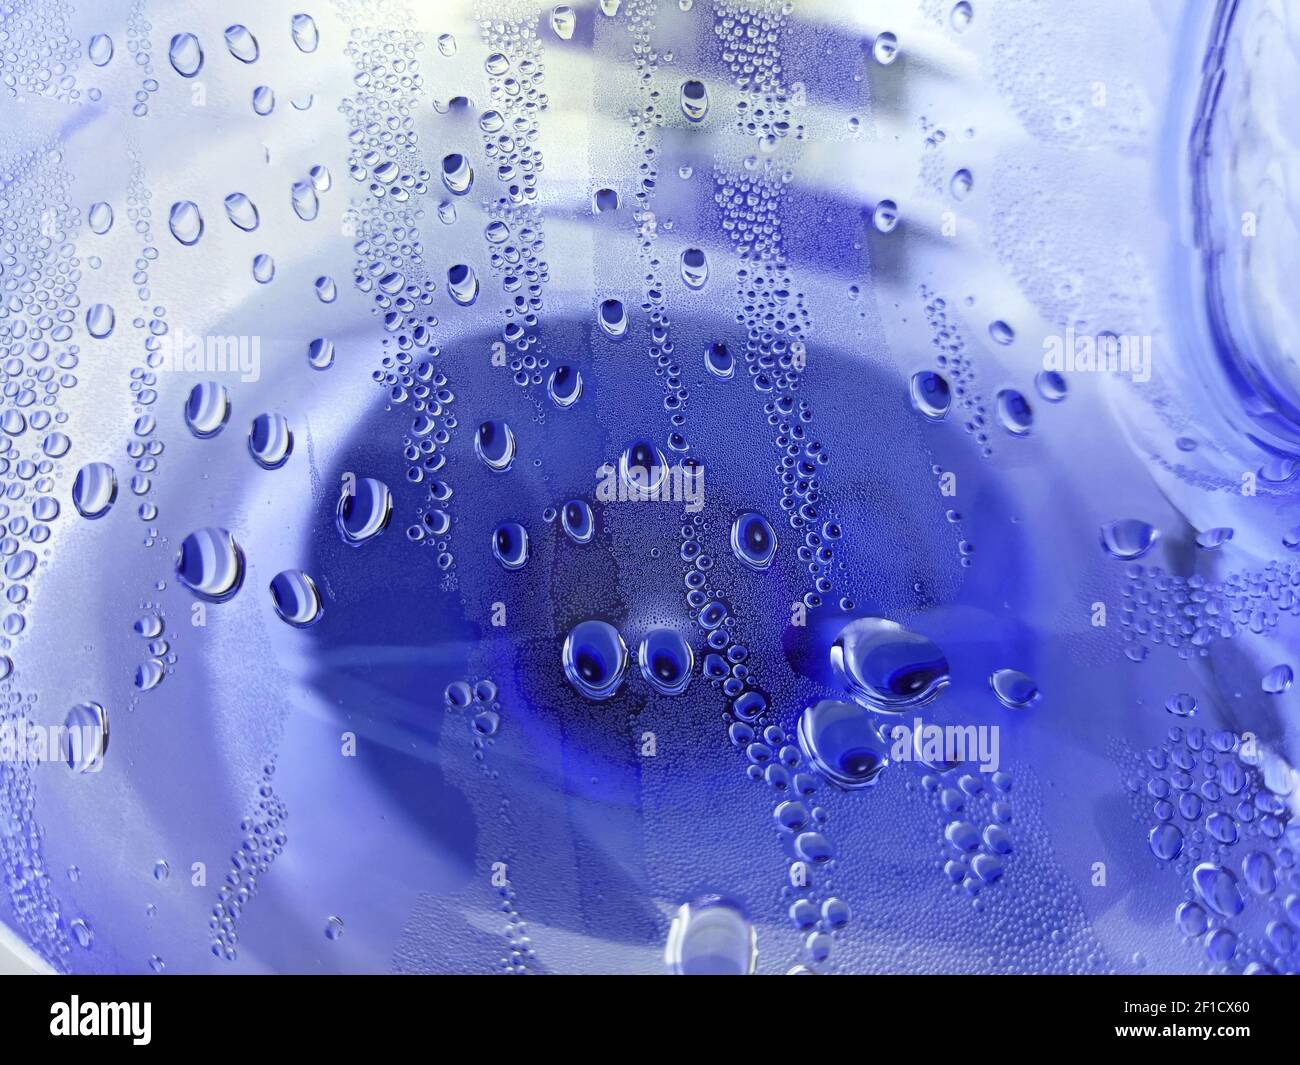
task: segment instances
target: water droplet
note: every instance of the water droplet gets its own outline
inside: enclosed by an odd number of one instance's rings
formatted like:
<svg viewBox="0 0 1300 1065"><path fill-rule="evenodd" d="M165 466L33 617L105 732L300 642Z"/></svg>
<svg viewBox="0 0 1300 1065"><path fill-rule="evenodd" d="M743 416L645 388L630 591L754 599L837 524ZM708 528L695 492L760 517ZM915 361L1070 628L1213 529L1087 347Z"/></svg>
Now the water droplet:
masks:
<svg viewBox="0 0 1300 1065"><path fill-rule="evenodd" d="M1035 681L1025 673L1011 669L999 669L992 672L989 678L989 685L1000 702L1009 709L1020 710L1029 708L1037 704L1041 698L1041 693Z"/></svg>
<svg viewBox="0 0 1300 1065"><path fill-rule="evenodd" d="M437 43L440 53L449 57L455 54L457 50L457 43L454 35L447 33L443 33L437 39Z"/></svg>
<svg viewBox="0 0 1300 1065"><path fill-rule="evenodd" d="M655 499L668 474L667 458L650 440L640 439L629 444L620 455L618 474L627 491L627 498L634 500Z"/></svg>
<svg viewBox="0 0 1300 1065"><path fill-rule="evenodd" d="M929 419L940 420L945 417L951 407L951 391L947 380L940 374L929 371L920 371L911 377L910 393L911 403L915 409Z"/></svg>
<svg viewBox="0 0 1300 1065"><path fill-rule="evenodd" d="M751 511L739 514L733 523L731 531L731 545L734 556L751 569L761 571L771 567L777 551L777 540L773 527L763 515Z"/></svg>
<svg viewBox="0 0 1300 1065"><path fill-rule="evenodd" d="M1203 862L1195 867L1192 873L1192 882L1198 896L1210 909L1224 917L1234 917L1241 913L1246 903L1235 876L1229 870L1209 862Z"/></svg>
<svg viewBox="0 0 1300 1065"><path fill-rule="evenodd" d="M1147 553L1159 537L1159 531L1149 524L1136 519L1124 519L1101 526L1101 543L1105 551L1114 558L1127 561L1136 559Z"/></svg>
<svg viewBox="0 0 1300 1065"><path fill-rule="evenodd" d="M76 773L94 772L100 770L109 742L109 720L105 708L97 702L85 702L73 706L66 715L64 725L67 732L66 747L61 753L65 756L68 767Z"/></svg>
<svg viewBox="0 0 1300 1065"><path fill-rule="evenodd" d="M668 628L655 628L646 633L639 646L638 653L641 674L652 689L666 695L678 695L684 692L690 683L694 661L694 653L685 638L676 630Z"/></svg>
<svg viewBox="0 0 1300 1065"><path fill-rule="evenodd" d="M468 160L464 155L457 153L450 153L443 157L441 165L442 179L444 186L455 195L465 195L470 189L473 182L473 171Z"/></svg>
<svg viewBox="0 0 1300 1065"><path fill-rule="evenodd" d="M275 278L275 261L269 254L259 253L253 259L252 273L254 280L260 284L268 284Z"/></svg>
<svg viewBox="0 0 1300 1065"><path fill-rule="evenodd" d="M462 306L470 306L476 301L479 291L479 284L477 276L472 267L466 264L457 264L450 267L447 272L447 290L453 301Z"/></svg>
<svg viewBox="0 0 1300 1065"><path fill-rule="evenodd" d="M506 570L519 570L525 566L529 557L529 536L523 525L517 522L507 521L497 525L492 533L492 554Z"/></svg>
<svg viewBox="0 0 1300 1065"><path fill-rule="evenodd" d="M275 105L275 95L273 89L265 85L259 85L253 89L251 105L254 112L260 116L267 116L273 112Z"/></svg>
<svg viewBox="0 0 1300 1065"><path fill-rule="evenodd" d="M570 631L562 646L562 663L567 678L577 691L589 699L598 701L610 698L621 686L626 668L628 656L627 648L617 629L603 621L589 620L581 622Z"/></svg>
<svg viewBox="0 0 1300 1065"><path fill-rule="evenodd" d="M964 31L972 20L974 13L972 4L967 0L959 0L952 9L950 15L950 23L955 30L959 32Z"/></svg>
<svg viewBox="0 0 1300 1065"><path fill-rule="evenodd" d="M302 53L311 53L315 51L319 42L319 32L313 19L309 14L301 13L292 15L291 24L291 32L294 43Z"/></svg>
<svg viewBox="0 0 1300 1065"><path fill-rule="evenodd" d="M291 203L295 214L303 221L313 221L319 214L319 201L315 186L311 180L300 180L293 183L291 187Z"/></svg>
<svg viewBox="0 0 1300 1065"><path fill-rule="evenodd" d="M200 71L204 60L204 54L198 38L192 33L185 32L172 36L169 48L169 60L174 70L183 77L192 78Z"/></svg>
<svg viewBox="0 0 1300 1065"><path fill-rule="evenodd" d="M235 24L227 27L224 32L224 38L230 54L243 63L251 63L257 60L260 50L256 39L246 26L239 24Z"/></svg>
<svg viewBox="0 0 1300 1065"><path fill-rule="evenodd" d="M336 511L336 525L345 543L355 546L362 544L381 534L386 528L390 520L393 507L391 492L384 482L371 478L357 478L354 483L344 480Z"/></svg>
<svg viewBox="0 0 1300 1065"><path fill-rule="evenodd" d="M799 745L808 759L831 782L845 789L861 789L873 787L888 764L888 746L878 731L873 716L859 705L835 700L823 700L804 709L799 719L797 729Z"/></svg>
<svg viewBox="0 0 1300 1065"><path fill-rule="evenodd" d="M118 487L115 471L109 463L93 462L82 467L78 472L73 484L72 495L74 505L83 518L96 519L106 514L116 500Z"/></svg>
<svg viewBox="0 0 1300 1065"><path fill-rule="evenodd" d="M1293 682L1294 676L1292 667L1287 664L1279 664L1271 669L1262 680L1262 690L1269 694L1281 694L1289 690Z"/></svg>
<svg viewBox="0 0 1300 1065"><path fill-rule="evenodd" d="M191 391L184 409L185 420L192 433L200 439L217 435L228 421L231 413L231 403L228 391L224 386L214 382L204 382L195 385Z"/></svg>
<svg viewBox="0 0 1300 1065"><path fill-rule="evenodd" d="M702 121L707 115L709 104L707 91L706 87L702 81L692 79L684 82L681 87L680 94L680 103L681 109L686 118L693 123Z"/></svg>
<svg viewBox="0 0 1300 1065"><path fill-rule="evenodd" d="M194 246L204 233L204 221L197 205L193 201L183 200L173 203L169 213L169 229L176 240L186 246ZM229 211L229 202L226 207Z"/></svg>
<svg viewBox="0 0 1300 1065"><path fill-rule="evenodd" d="M873 57L880 65L888 65L894 62L899 53L899 49L897 39L894 33L886 31L878 34L873 43L872 50Z"/></svg>
<svg viewBox="0 0 1300 1065"><path fill-rule="evenodd" d="M100 201L90 205L88 216L88 223L91 230L98 235L104 235L111 229L114 219L114 215L111 205L106 202Z"/></svg>
<svg viewBox="0 0 1300 1065"><path fill-rule="evenodd" d="M315 624L323 615L322 601L316 585L311 576L301 570L292 569L280 572L272 580L269 587L275 611L282 620L296 628L305 628Z"/></svg>
<svg viewBox="0 0 1300 1065"><path fill-rule="evenodd" d="M562 363L554 369L548 381L548 394L553 402L562 409L572 406L581 396L583 383L581 374L575 367Z"/></svg>
<svg viewBox="0 0 1300 1065"><path fill-rule="evenodd" d="M223 201L227 217L238 228L245 231L253 231L258 227L260 220L259 212L248 196L241 192L235 192L226 196Z"/></svg>
<svg viewBox="0 0 1300 1065"><path fill-rule="evenodd" d="M1036 375L1035 382L1039 394L1046 400L1053 403L1061 402L1066 396L1068 392L1068 385L1064 376L1057 371L1043 370Z"/></svg>
<svg viewBox="0 0 1300 1065"><path fill-rule="evenodd" d="M97 339L107 338L112 332L115 324L115 314L113 309L110 305L103 303L97 303L88 308L86 314L86 323L87 329L91 336Z"/></svg>
<svg viewBox="0 0 1300 1065"><path fill-rule="evenodd" d="M964 200L973 189L973 176L970 170L962 168L956 171L951 178L949 189L955 200Z"/></svg>
<svg viewBox="0 0 1300 1065"><path fill-rule="evenodd" d="M564 531L574 543L583 544L590 542L594 535L594 516L591 508L585 501L576 499L566 502L561 510L561 524Z"/></svg>
<svg viewBox="0 0 1300 1065"><path fill-rule="evenodd" d="M344 929L344 923L341 918L334 916L329 916L327 920L325 931L326 938L332 941L337 940L342 936Z"/></svg>
<svg viewBox="0 0 1300 1065"><path fill-rule="evenodd" d="M665 962L675 975L753 975L757 965L756 933L747 915L738 904L720 896L706 896L682 905L673 917L665 949Z"/></svg>
<svg viewBox="0 0 1300 1065"><path fill-rule="evenodd" d="M553 31L558 38L566 41L572 39L576 25L576 16L573 9L568 6L557 6L551 11L550 24Z"/></svg>
<svg viewBox="0 0 1300 1065"><path fill-rule="evenodd" d="M603 300L599 307L598 322L603 332L612 338L618 339L626 334L629 322L623 303L615 298Z"/></svg>
<svg viewBox="0 0 1300 1065"><path fill-rule="evenodd" d="M215 602L227 601L241 589L245 572L245 561L242 549L227 530L216 527L206 527L189 534L182 542L176 561L176 572L180 581L198 597Z"/></svg>
<svg viewBox="0 0 1300 1065"><path fill-rule="evenodd" d="M593 196L593 214L599 214L615 212L619 206L619 198L617 192L610 188L603 188L596 191Z"/></svg>
<svg viewBox="0 0 1300 1065"><path fill-rule="evenodd" d="M989 324L988 329L989 336L999 345L1007 346L1013 343L1015 339L1014 329L1003 320L995 320Z"/></svg>
<svg viewBox="0 0 1300 1065"><path fill-rule="evenodd" d="M335 355L335 347L331 340L324 338L315 338L308 344L308 356L310 365L316 370L325 370L332 366Z"/></svg>
<svg viewBox="0 0 1300 1065"><path fill-rule="evenodd" d="M1003 389L998 392L996 398L997 413L999 421L1008 432L1017 436L1025 436L1030 432L1033 422L1032 410L1028 402L1020 392L1012 389Z"/></svg>
<svg viewBox="0 0 1300 1065"><path fill-rule="evenodd" d="M475 451L479 458L494 472L504 472L510 469L516 453L516 443L512 430L504 420L495 419L482 422L479 426L475 438Z"/></svg>
<svg viewBox="0 0 1300 1065"><path fill-rule="evenodd" d="M698 290L704 287L708 279L708 265L705 253L702 249L693 247L684 249L681 254L680 263L680 275L684 283L689 289Z"/></svg>
<svg viewBox="0 0 1300 1065"><path fill-rule="evenodd" d="M896 228L899 218L898 209L895 202L887 198L878 202L872 212L872 223L877 230L882 233L888 233Z"/></svg>
<svg viewBox="0 0 1300 1065"><path fill-rule="evenodd" d="M870 617L856 620L845 626L836 638L830 652L830 660L834 671L852 697L869 708L890 713L900 713L931 702L949 683L949 665L940 648L925 636L911 632L886 619Z"/></svg>
<svg viewBox="0 0 1300 1065"><path fill-rule="evenodd" d="M1198 702L1192 694L1183 692L1172 695L1166 701L1166 711L1177 717L1189 718L1195 716L1198 711Z"/></svg>
<svg viewBox="0 0 1300 1065"><path fill-rule="evenodd" d="M1196 538L1198 546L1206 550L1215 550L1232 539L1235 531L1229 527L1218 527L1209 529L1199 533Z"/></svg>
<svg viewBox="0 0 1300 1065"><path fill-rule="evenodd" d="M251 455L261 468L270 470L277 469L284 465L292 453L294 440L287 418L277 413L263 413L253 418L248 437L248 444Z"/></svg>
<svg viewBox="0 0 1300 1065"><path fill-rule="evenodd" d="M705 367L714 376L720 379L730 379L735 373L735 360L726 344L720 341L713 343L705 349L704 354Z"/></svg>
<svg viewBox="0 0 1300 1065"><path fill-rule="evenodd" d="M114 52L114 46L111 37L106 34L100 33L92 36L88 46L88 56L93 64L98 67L104 67L112 60Z"/></svg>

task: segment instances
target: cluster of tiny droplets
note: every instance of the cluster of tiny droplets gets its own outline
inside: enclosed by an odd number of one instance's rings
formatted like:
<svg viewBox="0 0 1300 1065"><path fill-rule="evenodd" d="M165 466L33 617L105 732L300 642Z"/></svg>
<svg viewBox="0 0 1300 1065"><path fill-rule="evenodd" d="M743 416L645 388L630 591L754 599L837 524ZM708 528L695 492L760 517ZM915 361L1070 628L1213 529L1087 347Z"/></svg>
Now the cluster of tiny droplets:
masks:
<svg viewBox="0 0 1300 1065"><path fill-rule="evenodd" d="M479 764L484 776L494 781L499 779L499 772L488 767L486 753L494 742L493 738L499 726L501 707L497 685L492 680L485 678L477 681L467 680L452 682L444 692L445 711L465 719L473 736L474 758ZM500 958L501 970L509 974L526 974L537 957L528 934L528 927L517 907L517 892L508 880L496 888L499 900L499 909L506 917L503 935L507 943L507 953ZM510 823L509 801L502 797L500 811L503 822ZM501 854L498 858L509 868L510 854Z"/></svg>
<svg viewBox="0 0 1300 1065"><path fill-rule="evenodd" d="M1281 616L1300 616L1300 567L1284 561L1270 561L1262 571L1230 575L1217 581L1195 574L1185 577L1167 573L1162 568L1131 564L1127 569L1121 616L1125 655L1138 663L1147 657L1150 647L1162 645L1176 650L1182 659L1207 656L1210 643L1231 638L1243 631L1263 636L1273 633Z"/></svg>
<svg viewBox="0 0 1300 1065"><path fill-rule="evenodd" d="M403 444L407 480L415 485L429 481L431 506L417 513L418 522L407 529L408 539L434 546L445 581L449 580L453 560L447 535L452 521L443 506L451 491L434 477L445 465L445 450L458 423L450 408L454 400L447 376L434 365L442 353L433 336L439 319L430 311L437 286L427 267L418 225L424 211L413 201L429 194L432 176L422 160L414 119L425 86L418 59L424 41L412 31L352 29L345 51L354 68L358 92L340 105L349 127L349 174L362 190L348 214L356 256L354 287L372 301L371 313L382 320L385 333L380 367L373 372L373 379L387 391L389 409L405 408L412 420Z"/></svg>
<svg viewBox="0 0 1300 1065"><path fill-rule="evenodd" d="M967 353L966 343L958 327L949 319L946 301L926 285L922 285L919 290L927 320L932 334L932 346L937 350L936 363L950 380L952 389L965 415L964 427L967 433L974 435L984 456L992 455L983 397L977 389L973 365Z"/></svg>
<svg viewBox="0 0 1300 1065"><path fill-rule="evenodd" d="M640 156L633 220L639 236L638 253L644 269L644 297L641 307L648 314L650 322L649 358L654 362L654 372L662 381L665 394L663 402L670 426L667 443L670 450L681 453L690 449L684 433L688 392L682 379L682 369L675 357L670 318L664 304L664 282L661 259L656 252L658 229L653 208L659 180L660 141L658 131L664 119L660 106L660 92L652 87L661 58L652 45L656 6L651 0L639 0L628 5L626 12L628 29L633 41L633 63L644 98L644 105L630 116Z"/></svg>
<svg viewBox="0 0 1300 1065"><path fill-rule="evenodd" d="M133 438L128 442L127 453L135 469L130 482L130 490L140 501L137 512L140 519L148 523L156 522L159 512L155 501L154 478L164 446L157 434L158 425L153 410L158 397L156 369L165 361L164 347L169 330L165 306L152 304L148 273L159 252L153 243L150 201L152 197L139 156L132 151L132 171L127 190L127 219L142 243L134 264L133 277L140 306L132 326L144 333L144 366L132 369L130 379L134 413ZM144 543L150 547L158 542L158 528L150 523Z"/></svg>
<svg viewBox="0 0 1300 1065"><path fill-rule="evenodd" d="M1199 727L1170 726L1163 740L1138 757L1128 752L1127 764L1134 767L1125 778L1135 819L1144 829L1153 858L1184 880L1183 899L1175 907L1171 918L1188 943L1200 945L1207 963L1222 972L1300 972L1300 962L1295 953L1300 924L1300 865L1297 861L1291 811L1284 798L1268 786L1255 740L1225 729L1208 733Z"/></svg>
<svg viewBox="0 0 1300 1065"><path fill-rule="evenodd" d="M151 25L145 14L146 0L134 0L127 22L127 50L136 69L142 77L140 86L134 94L133 115L142 118L148 114L150 97L159 90L159 84L154 75L152 59Z"/></svg>
<svg viewBox="0 0 1300 1065"><path fill-rule="evenodd" d="M287 840L282 827L289 814L284 802L275 795L272 782L276 764L272 761L264 766L255 812L242 820L240 826L243 836L237 850L232 853L230 866L209 919L209 928L212 934L212 954L230 962L237 958L238 935L237 925L247 904L256 893L259 878L269 870L276 857L282 852Z"/></svg>
<svg viewBox="0 0 1300 1065"><path fill-rule="evenodd" d="M946 823L939 843L944 858L942 872L955 888L974 898L986 887L1000 880L1005 870L1005 859L1014 851L1010 825L1013 813L1011 802L1012 778L1002 770L987 776L963 766L941 772L925 772L921 782Z"/></svg>
<svg viewBox="0 0 1300 1065"><path fill-rule="evenodd" d="M542 213L537 204L537 182L544 164L536 143L539 133L538 118L549 102L542 88L545 78L535 16L503 19L480 19L481 38L489 51L484 66L489 78L489 106L479 118L484 154L501 187L499 193L486 203L489 220L485 233L489 260L507 298L501 340L510 356L509 366L515 383L522 387L541 385L550 360L542 353L538 329L544 287L549 278L549 266L541 256L545 249Z"/></svg>
<svg viewBox="0 0 1300 1065"><path fill-rule="evenodd" d="M13 912L26 940L39 955L57 971L67 973L71 941L43 856L43 832L35 818L35 791L32 780L32 765L22 760L0 760L0 809L4 809L7 822L0 834L0 854L3 858L5 882ZM21 735L26 735L31 699L22 697L7 681L0 697L0 728Z"/></svg>
<svg viewBox="0 0 1300 1065"><path fill-rule="evenodd" d="M81 44L69 31L69 22L73 13L72 5L65 0L18 0L6 6L0 28L0 48L4 61L0 77L11 96L19 100L41 97L65 103L76 102L82 96L73 73L81 57Z"/></svg>

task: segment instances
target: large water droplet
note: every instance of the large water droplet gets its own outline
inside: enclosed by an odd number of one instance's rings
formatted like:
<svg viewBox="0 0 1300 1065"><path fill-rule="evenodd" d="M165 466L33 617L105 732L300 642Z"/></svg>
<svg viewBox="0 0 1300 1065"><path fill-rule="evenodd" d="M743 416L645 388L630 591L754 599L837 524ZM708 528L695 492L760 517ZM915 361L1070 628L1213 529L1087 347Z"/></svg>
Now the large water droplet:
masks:
<svg viewBox="0 0 1300 1065"><path fill-rule="evenodd" d="M680 276L687 287L693 290L698 290L703 288L707 282L709 273L707 259L703 250L699 248L685 248L681 254L680 263Z"/></svg>
<svg viewBox="0 0 1300 1065"><path fill-rule="evenodd" d="M198 38L192 33L184 32L172 36L169 48L169 60L174 70L184 78L193 78L203 66L204 54Z"/></svg>
<svg viewBox="0 0 1300 1065"><path fill-rule="evenodd" d="M675 975L753 975L757 965L756 933L749 918L738 904L720 896L706 896L681 906L673 917L665 948L665 962Z"/></svg>
<svg viewBox="0 0 1300 1065"><path fill-rule="evenodd" d="M67 731L63 742L67 745L59 753L63 755L69 768L76 773L86 773L98 771L101 767L109 743L109 722L107 712L103 706L94 702L84 702L72 707L65 716L64 726Z"/></svg>
<svg viewBox="0 0 1300 1065"><path fill-rule="evenodd" d="M1040 701L1041 693L1035 681L1025 673L1012 669L997 669L989 676L989 685L1000 702L1010 709L1020 710L1030 708Z"/></svg>
<svg viewBox="0 0 1300 1065"><path fill-rule="evenodd" d="M294 43L302 53L311 53L315 51L319 42L319 32L313 19L309 14L299 13L293 15L291 21L291 32Z"/></svg>
<svg viewBox="0 0 1300 1065"><path fill-rule="evenodd" d="M176 572L180 581L198 597L215 602L221 602L232 598L241 588L245 572L245 561L242 549L227 529L215 527L207 527L195 531L183 539L176 561Z"/></svg>
<svg viewBox="0 0 1300 1065"><path fill-rule="evenodd" d="M259 226L260 217L257 208L248 196L241 192L234 192L224 198L224 205L227 216L234 225L244 231L253 231Z"/></svg>
<svg viewBox="0 0 1300 1065"><path fill-rule="evenodd" d="M278 573L270 582L270 591L277 616L294 627L303 628L313 625L323 616L323 606L317 586L311 576L301 570L293 569Z"/></svg>
<svg viewBox="0 0 1300 1065"><path fill-rule="evenodd" d="M113 58L114 48L113 42L110 35L100 33L92 36L88 45L88 56L94 66L105 67Z"/></svg>
<svg viewBox="0 0 1300 1065"><path fill-rule="evenodd" d="M200 439L215 436L226 425L231 413L231 403L228 391L224 386L214 382L204 382L195 385L190 392L184 411L185 420L192 433Z"/></svg>
<svg viewBox="0 0 1300 1065"><path fill-rule="evenodd" d="M355 546L362 544L381 534L386 528L391 517L393 506L391 492L384 482L371 478L356 478L354 483L349 477L343 484L336 511L336 525L345 543Z"/></svg>
<svg viewBox="0 0 1300 1065"><path fill-rule="evenodd" d="M550 25L556 36L562 40L570 40L573 36L576 25L576 16L574 10L568 6L557 6L552 11L550 17Z"/></svg>
<svg viewBox="0 0 1300 1065"><path fill-rule="evenodd" d="M91 230L98 235L104 235L111 229L114 219L114 215L111 205L106 202L100 201L92 204L88 212L88 223Z"/></svg>
<svg viewBox="0 0 1300 1065"><path fill-rule="evenodd" d="M900 713L931 702L949 683L948 663L941 649L929 639L886 619L870 617L852 621L837 635L830 652L830 660L834 671L852 697L871 709L891 713Z"/></svg>
<svg viewBox="0 0 1300 1065"><path fill-rule="evenodd" d="M315 186L310 179L293 182L291 189L291 202L295 215L305 221L313 221L319 213L319 202Z"/></svg>
<svg viewBox="0 0 1300 1065"><path fill-rule="evenodd" d="M554 369L548 381L548 394L553 402L562 409L572 406L581 396L583 383L581 373L572 365L560 364Z"/></svg>
<svg viewBox="0 0 1300 1065"><path fill-rule="evenodd" d="M764 516L755 512L743 512L734 520L731 532L731 545L734 556L751 569L764 571L772 565L777 549L777 539L773 527Z"/></svg>
<svg viewBox="0 0 1300 1065"><path fill-rule="evenodd" d="M623 680L628 658L627 648L617 629L603 621L589 620L577 624L567 636L562 647L562 663L566 676L577 691L588 698L597 701L608 699L617 691Z"/></svg>
<svg viewBox="0 0 1300 1065"><path fill-rule="evenodd" d="M1146 554L1158 539L1159 531L1146 522L1135 519L1122 519L1100 527L1101 543L1105 551L1114 558L1126 561L1136 559Z"/></svg>
<svg viewBox="0 0 1300 1065"><path fill-rule="evenodd" d="M1232 872L1211 862L1204 862L1195 867L1192 873L1192 882L1197 894L1205 904L1223 917L1234 917L1241 913L1246 903L1235 876Z"/></svg>
<svg viewBox="0 0 1300 1065"><path fill-rule="evenodd" d="M251 63L257 60L260 50L256 39L246 26L239 24L234 24L225 29L224 36L227 47L232 56L244 63Z"/></svg>
<svg viewBox="0 0 1300 1065"><path fill-rule="evenodd" d="M277 413L263 413L253 418L248 437L248 444L251 455L258 464L265 469L277 469L284 465L292 453L294 440L287 418Z"/></svg>
<svg viewBox="0 0 1300 1065"><path fill-rule="evenodd" d="M713 343L705 349L704 354L705 368L714 376L720 379L730 379L735 373L735 359L726 344L720 341Z"/></svg>
<svg viewBox="0 0 1300 1065"><path fill-rule="evenodd" d="M623 303L616 299L605 299L600 305L598 311L598 323L605 334L616 339L623 337L627 332L629 321Z"/></svg>
<svg viewBox="0 0 1300 1065"><path fill-rule="evenodd" d="M83 517L90 519L100 518L109 511L116 499L118 486L114 469L109 463L93 462L82 467L78 472L73 484L72 495L74 506Z"/></svg>
<svg viewBox="0 0 1300 1065"><path fill-rule="evenodd" d="M476 301L479 291L479 284L477 276L472 267L466 264L456 264L449 268L447 274L447 290L453 301L462 306L472 305Z"/></svg>
<svg viewBox="0 0 1300 1065"><path fill-rule="evenodd" d="M470 189L473 182L473 171L468 160L464 155L457 153L449 153L442 159L441 168L443 185L455 195L465 195Z"/></svg>
<svg viewBox="0 0 1300 1065"><path fill-rule="evenodd" d="M655 628L646 633L639 646L638 657L642 676L653 689L665 695L678 695L685 691L690 682L694 661L694 653L685 638L676 630L668 628Z"/></svg>
<svg viewBox="0 0 1300 1065"><path fill-rule="evenodd" d="M198 206L193 201L183 200L172 204L169 214L169 229L176 240L186 246L194 246L202 236L204 231L204 222Z"/></svg>
<svg viewBox="0 0 1300 1065"><path fill-rule="evenodd" d="M947 380L940 374L929 371L922 371L912 375L910 387L910 396L913 407L926 417L935 420L942 420L949 411L951 404L951 391Z"/></svg>
<svg viewBox="0 0 1300 1065"><path fill-rule="evenodd" d="M823 700L805 709L799 719L797 731L800 746L808 759L834 784L847 789L862 789L874 786L883 770L888 764L888 746L878 731L873 716L859 705L835 700Z"/></svg>
<svg viewBox="0 0 1300 1065"><path fill-rule="evenodd" d="M681 87L680 94L680 105L683 113L690 122L700 122L706 117L709 105L707 90L705 84L701 81L692 79L684 82Z"/></svg>
<svg viewBox="0 0 1300 1065"><path fill-rule="evenodd" d="M561 510L561 524L564 531L574 543L583 544L590 542L594 535L595 528L592 508L584 501L575 499L565 503Z"/></svg>
<svg viewBox="0 0 1300 1065"><path fill-rule="evenodd" d="M475 437L475 451L479 458L494 472L506 472L513 462L516 451L516 445L513 433L509 426L503 419L486 420L480 424Z"/></svg>
<svg viewBox="0 0 1300 1065"><path fill-rule="evenodd" d="M107 338L112 332L115 324L115 314L113 309L110 305L103 303L97 303L88 308L86 314L86 323L87 329L91 336L97 339Z"/></svg>
<svg viewBox="0 0 1300 1065"><path fill-rule="evenodd" d="M509 521L497 524L492 533L492 554L505 569L513 571L525 567L529 557L529 536L523 525L517 522Z"/></svg>

